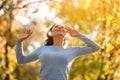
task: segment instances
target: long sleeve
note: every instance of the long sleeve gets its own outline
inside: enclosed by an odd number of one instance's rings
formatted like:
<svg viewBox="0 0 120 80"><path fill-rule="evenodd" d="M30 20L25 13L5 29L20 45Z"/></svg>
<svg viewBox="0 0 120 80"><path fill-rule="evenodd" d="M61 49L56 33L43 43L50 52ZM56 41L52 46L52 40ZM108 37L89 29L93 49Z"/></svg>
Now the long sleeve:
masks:
<svg viewBox="0 0 120 80"><path fill-rule="evenodd" d="M71 60L75 58L81 56L79 55L83 55L94 52L100 49L100 48L95 42L83 35L79 33L80 34L76 37L83 41L86 45L87 46L79 46L71 47L70 50L71 50L68 56L67 56L69 60Z"/></svg>
<svg viewBox="0 0 120 80"><path fill-rule="evenodd" d="M30 62L38 59L39 52L40 52L39 48L34 51L31 53L25 55L23 49L23 44L21 42L17 42L16 48L16 52L17 62L20 64L22 64Z"/></svg>

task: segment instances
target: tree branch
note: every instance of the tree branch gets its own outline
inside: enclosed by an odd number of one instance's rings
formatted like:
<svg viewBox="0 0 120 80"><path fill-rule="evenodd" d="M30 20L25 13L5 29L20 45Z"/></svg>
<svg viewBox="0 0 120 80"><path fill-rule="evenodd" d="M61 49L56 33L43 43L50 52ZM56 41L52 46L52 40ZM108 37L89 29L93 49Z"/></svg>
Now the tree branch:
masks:
<svg viewBox="0 0 120 80"><path fill-rule="evenodd" d="M21 9L26 7L32 4L43 2L48 1L50 0L39 0L41 1L30 2L26 4L25 4L21 7L14 7L14 9Z"/></svg>
<svg viewBox="0 0 120 80"><path fill-rule="evenodd" d="M2 5L0 7L0 11L4 6L5 4L6 6L7 0L2 0Z"/></svg>

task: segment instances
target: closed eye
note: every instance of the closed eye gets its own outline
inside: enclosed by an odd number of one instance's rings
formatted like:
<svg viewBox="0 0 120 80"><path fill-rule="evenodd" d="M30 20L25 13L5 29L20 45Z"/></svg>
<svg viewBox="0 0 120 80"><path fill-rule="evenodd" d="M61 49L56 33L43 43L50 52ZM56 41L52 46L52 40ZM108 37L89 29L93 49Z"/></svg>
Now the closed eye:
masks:
<svg viewBox="0 0 120 80"><path fill-rule="evenodd" d="M65 28L62 26L56 26L53 28Z"/></svg>

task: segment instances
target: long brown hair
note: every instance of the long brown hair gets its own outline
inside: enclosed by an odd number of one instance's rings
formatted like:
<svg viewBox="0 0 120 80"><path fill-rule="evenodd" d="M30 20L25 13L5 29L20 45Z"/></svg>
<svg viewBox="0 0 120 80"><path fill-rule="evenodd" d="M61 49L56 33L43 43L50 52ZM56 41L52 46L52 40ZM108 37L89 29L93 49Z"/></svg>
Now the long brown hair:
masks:
<svg viewBox="0 0 120 80"><path fill-rule="evenodd" d="M52 26L47 33L47 39L45 40L45 44L46 46L50 46L53 45L53 37L49 34L53 28L55 26L57 26L55 24L53 25Z"/></svg>

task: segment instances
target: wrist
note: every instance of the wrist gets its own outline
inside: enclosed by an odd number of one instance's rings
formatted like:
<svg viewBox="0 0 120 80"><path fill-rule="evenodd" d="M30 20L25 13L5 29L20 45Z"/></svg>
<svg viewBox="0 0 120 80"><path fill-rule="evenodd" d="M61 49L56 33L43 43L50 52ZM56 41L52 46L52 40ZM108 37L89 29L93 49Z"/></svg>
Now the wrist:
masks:
<svg viewBox="0 0 120 80"><path fill-rule="evenodd" d="M74 36L77 37L81 34L79 32L77 35Z"/></svg>
<svg viewBox="0 0 120 80"><path fill-rule="evenodd" d="M23 42L21 40L17 40L16 42Z"/></svg>

